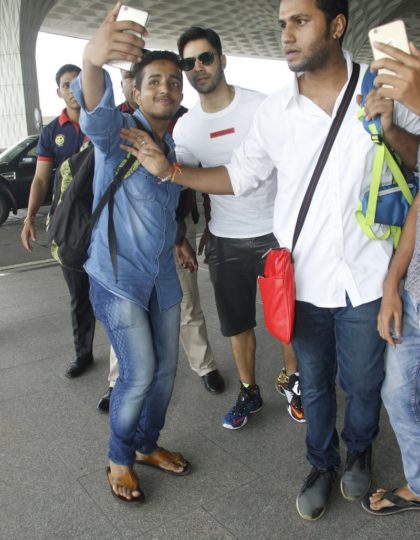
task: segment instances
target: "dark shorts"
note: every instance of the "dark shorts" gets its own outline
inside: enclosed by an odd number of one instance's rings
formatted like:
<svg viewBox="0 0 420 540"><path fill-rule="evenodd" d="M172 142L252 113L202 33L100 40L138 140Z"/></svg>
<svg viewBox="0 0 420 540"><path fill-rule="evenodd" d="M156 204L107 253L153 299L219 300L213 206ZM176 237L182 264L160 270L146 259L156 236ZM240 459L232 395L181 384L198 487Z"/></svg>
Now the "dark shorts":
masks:
<svg viewBox="0 0 420 540"><path fill-rule="evenodd" d="M216 305L223 336L228 337L235 336L256 326L256 298L257 276L262 275L264 267L264 261L262 257L270 248L279 246L272 233L263 236L251 238L227 238L214 236L210 232L206 247L206 256L208 260L210 276L214 289Z"/></svg>

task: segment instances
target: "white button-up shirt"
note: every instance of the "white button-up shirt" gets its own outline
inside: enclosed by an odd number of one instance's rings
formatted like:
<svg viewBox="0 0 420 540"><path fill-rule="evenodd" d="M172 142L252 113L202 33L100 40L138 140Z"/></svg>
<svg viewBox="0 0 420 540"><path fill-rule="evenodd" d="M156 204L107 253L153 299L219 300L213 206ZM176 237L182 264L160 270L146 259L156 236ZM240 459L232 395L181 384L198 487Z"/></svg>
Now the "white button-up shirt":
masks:
<svg viewBox="0 0 420 540"><path fill-rule="evenodd" d="M302 230L294 251L296 291L297 300L309 302L319 307L341 307L346 305L346 292L354 307L374 300L382 296L382 286L392 252L392 241L372 241L364 235L356 220L355 210L363 194L370 186L375 147L357 116L359 108L355 96L348 109L315 192ZM273 168L277 168L277 193L275 204L273 231L280 245L290 249L299 209L329 129L345 91L344 87L336 101L332 117L309 99L299 94L297 77L294 82L268 97L258 109L250 132L227 166L235 195L247 193L261 181L267 180ZM420 134L420 117L411 113L399 104L395 104L394 122L411 132ZM359 93L362 79L367 66L362 66L355 95ZM351 57L345 52L349 79L352 70Z"/></svg>

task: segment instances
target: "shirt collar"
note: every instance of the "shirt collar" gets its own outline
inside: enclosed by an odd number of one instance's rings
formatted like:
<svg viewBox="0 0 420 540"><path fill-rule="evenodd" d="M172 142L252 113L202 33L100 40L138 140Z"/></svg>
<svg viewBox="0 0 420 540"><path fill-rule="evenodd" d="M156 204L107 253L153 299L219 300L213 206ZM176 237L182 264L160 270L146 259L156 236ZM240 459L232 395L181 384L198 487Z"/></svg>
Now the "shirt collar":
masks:
<svg viewBox="0 0 420 540"><path fill-rule="evenodd" d="M290 106L293 99L297 104L300 97L298 83L298 78L302 75L302 71L298 73L296 73L293 79L293 83L288 86L286 94L286 107ZM346 62L348 81L350 79L352 71L352 56L350 52L343 50L343 55Z"/></svg>
<svg viewBox="0 0 420 540"><path fill-rule="evenodd" d="M58 119L59 125L62 126L66 123L68 122L72 122L70 118L68 117L66 108L65 110L64 108L63 110L59 116Z"/></svg>
<svg viewBox="0 0 420 540"><path fill-rule="evenodd" d="M128 102L127 100L117 107L119 108L121 112L125 112L128 113L133 114L136 109L133 108Z"/></svg>

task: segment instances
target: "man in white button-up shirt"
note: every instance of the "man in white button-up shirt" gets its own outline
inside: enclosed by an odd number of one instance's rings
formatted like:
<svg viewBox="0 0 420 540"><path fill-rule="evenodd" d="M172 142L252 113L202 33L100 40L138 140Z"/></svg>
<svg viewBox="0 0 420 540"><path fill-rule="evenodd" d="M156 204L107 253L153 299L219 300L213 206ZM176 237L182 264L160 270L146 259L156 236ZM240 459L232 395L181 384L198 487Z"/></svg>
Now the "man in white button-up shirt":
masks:
<svg viewBox="0 0 420 540"><path fill-rule="evenodd" d="M346 499L355 500L364 495L371 483L371 445L377 434L381 402L380 390L384 374L384 343L377 331L376 319L382 294L382 285L392 253L392 242L373 241L364 236L356 221L355 208L370 183L375 147L357 117L358 107L355 97L349 107L317 187L301 234L294 252L297 300L293 346L299 359L303 402L307 424L307 457L312 469L297 498L297 509L303 519L316 520L324 514L340 462L339 439L336 429L335 379L338 370L338 381L347 396L343 435L348 454L341 482L341 491ZM277 172L277 190L274 215L274 234L281 245L290 248L297 217L310 178L331 124L344 94L352 69L350 56L342 51L341 44L348 20L348 1L341 0L281 0L279 18L284 53L290 69L297 74L294 83L270 96L257 110L251 130L227 166L201 170L183 167L183 175L177 174L147 136L133 132L131 140L137 149L132 151L152 173L164 178L169 176L179 183L205 192L247 194L275 168ZM371 114L381 114L384 136L408 167L416 166L418 139L409 133L420 133L420 118L390 100L384 100L372 92L367 99ZM362 66L356 93L360 93L361 81L367 66ZM148 142L140 146L139 138Z"/></svg>

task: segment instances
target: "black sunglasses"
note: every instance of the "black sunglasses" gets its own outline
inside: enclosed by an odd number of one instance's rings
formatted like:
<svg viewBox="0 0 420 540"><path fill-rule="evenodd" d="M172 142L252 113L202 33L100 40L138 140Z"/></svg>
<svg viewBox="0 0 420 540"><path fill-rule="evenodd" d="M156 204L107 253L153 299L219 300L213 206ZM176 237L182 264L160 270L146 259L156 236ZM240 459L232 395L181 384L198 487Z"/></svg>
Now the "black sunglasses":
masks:
<svg viewBox="0 0 420 540"><path fill-rule="evenodd" d="M185 58L181 60L181 67L183 71L189 71L193 69L195 65L196 60L198 59L200 63L206 66L211 65L213 62L215 57L214 53L210 52L204 52L196 57L191 57Z"/></svg>

